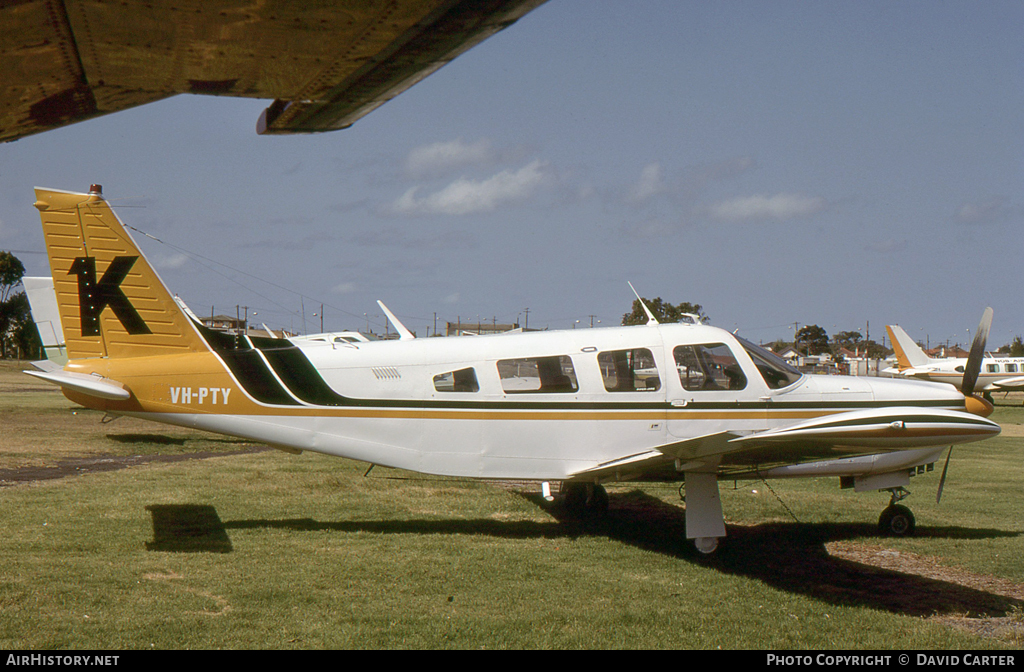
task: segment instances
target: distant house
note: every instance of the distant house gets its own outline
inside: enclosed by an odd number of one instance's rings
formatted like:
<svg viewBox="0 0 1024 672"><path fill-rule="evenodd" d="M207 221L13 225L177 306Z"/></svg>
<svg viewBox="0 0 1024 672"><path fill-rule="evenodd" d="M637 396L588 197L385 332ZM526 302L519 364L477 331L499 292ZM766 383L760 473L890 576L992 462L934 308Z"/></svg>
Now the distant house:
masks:
<svg viewBox="0 0 1024 672"><path fill-rule="evenodd" d="M216 315L202 318L203 325L209 328L217 330L238 330L244 324L244 320L234 317L226 315Z"/></svg>
<svg viewBox="0 0 1024 672"><path fill-rule="evenodd" d="M969 352L961 348L958 343L951 346L940 345L924 351L932 358L966 358L969 356Z"/></svg>
<svg viewBox="0 0 1024 672"><path fill-rule="evenodd" d="M246 320L235 317L226 315L215 315L213 316L201 318L202 324L208 328L219 331L226 331L232 333L236 333L243 332L251 336L256 336L278 338L287 338L297 335L287 330L269 330L265 329L261 326L256 327L246 324Z"/></svg>
<svg viewBox="0 0 1024 672"><path fill-rule="evenodd" d="M504 324L493 322L446 322L446 336L473 335L480 335L502 333L515 330L519 328L519 324Z"/></svg>

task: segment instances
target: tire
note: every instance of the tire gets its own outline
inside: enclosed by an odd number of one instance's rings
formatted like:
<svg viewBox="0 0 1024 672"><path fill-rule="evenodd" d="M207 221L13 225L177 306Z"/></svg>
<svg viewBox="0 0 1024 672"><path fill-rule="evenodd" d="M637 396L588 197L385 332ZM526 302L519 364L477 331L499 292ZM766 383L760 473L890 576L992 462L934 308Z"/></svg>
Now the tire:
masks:
<svg viewBox="0 0 1024 672"><path fill-rule="evenodd" d="M903 537L912 536L916 527L915 519L909 508L901 505L892 505L883 510L878 523L879 531L882 536Z"/></svg>

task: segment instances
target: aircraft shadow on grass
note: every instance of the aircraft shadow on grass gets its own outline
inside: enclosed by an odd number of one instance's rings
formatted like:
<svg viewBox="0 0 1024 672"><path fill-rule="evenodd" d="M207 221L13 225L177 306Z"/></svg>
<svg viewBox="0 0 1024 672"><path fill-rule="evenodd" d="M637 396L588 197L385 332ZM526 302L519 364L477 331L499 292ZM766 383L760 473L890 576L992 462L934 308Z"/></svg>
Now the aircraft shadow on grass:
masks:
<svg viewBox="0 0 1024 672"><path fill-rule="evenodd" d="M251 520L221 521L213 505L148 505L153 520L154 541L146 544L150 551L227 553L232 551L228 530L283 529L299 532L330 531L344 533L367 532L379 534L468 534L510 539L604 537L727 573L754 579L783 591L842 606L862 606L910 616L954 615L974 617L999 617L1024 607L1024 601L955 583L868 565L830 555L825 546L829 542L878 539L875 525L847 523L835 524L769 523L749 527L729 526L729 541L713 556L702 556L685 537L685 510L639 491L611 495L608 517L587 522L571 518L558 507L545 503L539 496L523 495L552 514L553 521L439 520L321 521L311 519ZM919 527L918 535L954 539L978 539L1019 536L1020 532L956 527Z"/></svg>

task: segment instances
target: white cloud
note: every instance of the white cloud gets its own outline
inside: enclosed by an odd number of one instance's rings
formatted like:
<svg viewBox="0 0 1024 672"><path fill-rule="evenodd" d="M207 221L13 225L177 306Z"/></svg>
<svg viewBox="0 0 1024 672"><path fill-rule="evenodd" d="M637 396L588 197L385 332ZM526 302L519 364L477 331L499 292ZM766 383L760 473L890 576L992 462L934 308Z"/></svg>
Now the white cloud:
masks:
<svg viewBox="0 0 1024 672"><path fill-rule="evenodd" d="M190 259L184 254L177 254L168 257L164 257L154 260L154 266L163 269L175 269L183 267Z"/></svg>
<svg viewBox="0 0 1024 672"><path fill-rule="evenodd" d="M761 219L772 219L783 221L813 215L825 209L827 203L824 198L807 196L796 194L778 194L773 196L760 195L734 198L712 205L709 210L712 217L717 220L734 222Z"/></svg>
<svg viewBox="0 0 1024 672"><path fill-rule="evenodd" d="M667 187L664 180L660 163L655 162L648 165L642 170L639 182L632 188L629 196L629 200L635 202L641 202L666 191Z"/></svg>
<svg viewBox="0 0 1024 672"><path fill-rule="evenodd" d="M421 198L417 197L420 187L411 188L389 207L389 211L400 215L420 215L429 214L462 215L494 211L500 204L528 200L547 179L546 165L537 160L516 171L506 170L484 180L459 179L439 191Z"/></svg>
<svg viewBox="0 0 1024 672"><path fill-rule="evenodd" d="M1021 210L1011 205L1005 197L994 197L984 201L964 204L957 212L955 217L956 221L966 224L983 224L1000 222L1014 217L1020 214Z"/></svg>
<svg viewBox="0 0 1024 672"><path fill-rule="evenodd" d="M460 294L457 292L450 294L443 299L443 302L447 304L455 304L459 302L460 298Z"/></svg>
<svg viewBox="0 0 1024 672"><path fill-rule="evenodd" d="M417 178L441 175L464 167L484 165L494 161L495 154L488 140L482 139L472 143L466 143L461 138L453 141L436 143L413 149L406 158L404 166L407 173Z"/></svg>
<svg viewBox="0 0 1024 672"><path fill-rule="evenodd" d="M358 288L354 282L346 282L337 285L331 289L332 293L341 294L347 294L355 292Z"/></svg>

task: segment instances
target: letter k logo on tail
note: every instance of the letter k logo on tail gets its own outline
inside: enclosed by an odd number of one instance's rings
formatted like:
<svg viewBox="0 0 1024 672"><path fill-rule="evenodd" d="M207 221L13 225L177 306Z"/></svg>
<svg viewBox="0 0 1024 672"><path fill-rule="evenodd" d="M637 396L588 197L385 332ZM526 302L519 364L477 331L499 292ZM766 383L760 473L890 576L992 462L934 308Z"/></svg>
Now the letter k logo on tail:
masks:
<svg viewBox="0 0 1024 672"><path fill-rule="evenodd" d="M81 321L81 336L100 336L99 317L104 308L109 306L129 334L135 335L152 333L150 329L123 292L120 286L138 257L134 256L116 256L97 283L96 278L96 265L94 257L76 257L67 275L77 275Z"/></svg>

